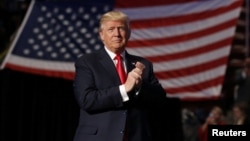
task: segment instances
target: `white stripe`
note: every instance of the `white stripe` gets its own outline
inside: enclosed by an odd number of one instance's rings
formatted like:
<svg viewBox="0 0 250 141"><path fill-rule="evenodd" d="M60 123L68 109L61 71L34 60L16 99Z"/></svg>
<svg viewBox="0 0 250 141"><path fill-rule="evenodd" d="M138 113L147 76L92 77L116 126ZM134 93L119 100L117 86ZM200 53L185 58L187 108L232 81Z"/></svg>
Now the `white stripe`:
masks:
<svg viewBox="0 0 250 141"><path fill-rule="evenodd" d="M139 40L156 39L159 38L165 38L170 37L187 34L195 32L209 28L220 24L225 23L230 20L238 18L238 14L240 10L238 7L237 9L230 11L226 13L209 18L201 20L197 19L198 21L176 25L163 27L155 28L155 27L143 29L132 29L132 33L130 39L130 41Z"/></svg>
<svg viewBox="0 0 250 141"><path fill-rule="evenodd" d="M190 40L183 42L179 42L175 44L171 44L151 47L143 47L129 48L128 46L127 50L129 53L145 57L150 57L164 55L178 53L184 51L190 50L198 48L202 46L208 45L215 42L220 41L227 38L232 37L233 37L234 31L235 31L235 27L232 27L219 32L218 32L205 36L199 37L201 38L196 38L192 40Z"/></svg>
<svg viewBox="0 0 250 141"><path fill-rule="evenodd" d="M203 64L207 62L213 61L222 57L228 56L230 50L230 46L224 46L226 47L219 48L219 49L207 52L205 52L202 54L195 55L193 56L180 59L176 59L176 61L173 57L173 61L167 61L158 63L154 63L154 70L155 72L168 71L185 68L195 66L193 65L198 65Z"/></svg>
<svg viewBox="0 0 250 141"><path fill-rule="evenodd" d="M192 85L201 83L218 77L226 75L225 74L226 65L223 65L206 71L182 77L175 77L177 78L162 80L164 79L159 79L159 81L165 89L166 88L177 88Z"/></svg>
<svg viewBox="0 0 250 141"><path fill-rule="evenodd" d="M201 90L197 92L190 92L176 93L172 94L174 93L167 93L167 97L173 97L182 98L180 99L185 98L208 98L216 96L218 96L222 93L221 92L222 85L218 85L218 86L211 87L203 90Z"/></svg>
<svg viewBox="0 0 250 141"><path fill-rule="evenodd" d="M70 62L69 63L56 61L50 61L42 60L27 58L19 56L14 55L12 54L9 58L8 63L23 67L32 68L34 69L45 70L59 71L66 72L75 72L74 63Z"/></svg>
<svg viewBox="0 0 250 141"><path fill-rule="evenodd" d="M235 2L235 0L207 0L205 1L200 1L187 3L175 4L171 5L153 6L138 8L139 7L133 8L115 8L118 10L122 11L127 14L130 18L130 20L135 20L140 19L138 20L146 19L163 18L176 16L185 15L196 13L205 12L203 11L208 11L216 9L223 7L225 7Z"/></svg>

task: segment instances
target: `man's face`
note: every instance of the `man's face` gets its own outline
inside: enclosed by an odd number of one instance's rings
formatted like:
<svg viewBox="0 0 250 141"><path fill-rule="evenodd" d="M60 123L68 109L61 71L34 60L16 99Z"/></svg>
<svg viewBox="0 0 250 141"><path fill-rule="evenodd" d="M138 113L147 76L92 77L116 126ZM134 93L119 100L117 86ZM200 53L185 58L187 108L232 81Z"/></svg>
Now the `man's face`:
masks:
<svg viewBox="0 0 250 141"><path fill-rule="evenodd" d="M115 53L119 53L123 51L126 45L129 38L130 32L125 22L121 21L107 21L102 24L100 32L99 31L100 37L106 47L111 51Z"/></svg>

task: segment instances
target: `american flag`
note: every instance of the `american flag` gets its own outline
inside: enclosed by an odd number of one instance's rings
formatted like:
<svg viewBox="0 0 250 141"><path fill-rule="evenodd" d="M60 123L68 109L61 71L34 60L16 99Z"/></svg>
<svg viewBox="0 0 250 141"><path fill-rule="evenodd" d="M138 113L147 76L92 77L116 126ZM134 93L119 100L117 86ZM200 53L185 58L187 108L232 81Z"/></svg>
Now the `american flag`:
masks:
<svg viewBox="0 0 250 141"><path fill-rule="evenodd" d="M195 100L214 99L220 96L229 54L237 22L243 1L241 0L148 0L142 2L138 0L129 1L119 0L112 1L108 0L82 0L76 1L31 1L28 11L2 64L1 68L5 68L54 77L58 77L72 80L74 77L74 62L78 56L98 50L103 46L99 38L98 31L99 19L102 14L110 10L115 9L125 12L130 17L132 32L127 49L129 53L142 56L153 62L155 74L166 91L168 97L177 97L183 100Z"/></svg>

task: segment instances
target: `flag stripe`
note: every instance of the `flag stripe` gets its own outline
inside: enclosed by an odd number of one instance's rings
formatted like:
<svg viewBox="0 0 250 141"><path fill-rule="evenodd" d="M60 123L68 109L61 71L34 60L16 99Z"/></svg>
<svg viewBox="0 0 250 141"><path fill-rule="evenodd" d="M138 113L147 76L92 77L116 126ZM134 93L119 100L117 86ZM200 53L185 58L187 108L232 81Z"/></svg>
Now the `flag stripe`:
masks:
<svg viewBox="0 0 250 141"><path fill-rule="evenodd" d="M186 76L194 74L208 70L213 68L216 67L223 65L224 65L228 58L227 57L223 57L209 62L207 62L190 67L186 68L182 68L177 70L172 70L168 71L168 70L160 72L156 72L156 76L161 79L168 79L180 77Z"/></svg>
<svg viewBox="0 0 250 141"><path fill-rule="evenodd" d="M182 77L180 77L169 79L160 79L162 85L167 88L183 87L184 86L194 84L198 84L202 82L207 81L214 78L224 76L223 74L225 73L224 70L225 72L226 65L222 66L216 67L215 68L202 72L201 72L194 74Z"/></svg>
<svg viewBox="0 0 250 141"><path fill-rule="evenodd" d="M116 0L115 3L116 7L119 8L131 8L135 7L133 8L144 7L155 6L159 5L172 4L176 4L190 2L195 1L197 0L176 0L172 1L168 0L147 0L147 2L145 2L134 0L129 2L122 0Z"/></svg>
<svg viewBox="0 0 250 141"><path fill-rule="evenodd" d="M7 63L5 67L11 69L20 71L28 73L41 75L42 74L46 76L52 77L61 78L69 80L73 80L74 78L74 72L71 71L69 72L62 70L57 70L59 71L55 70L48 69L34 68L28 67L28 68L22 65L16 65L13 63ZM38 61L37 63L39 63Z"/></svg>
<svg viewBox="0 0 250 141"><path fill-rule="evenodd" d="M169 88L166 90L170 93L168 94L172 94L172 95L177 93L190 92L197 92L197 89L203 90L204 89L208 89L214 87L216 85L220 85L223 81L224 79L222 75L221 77L215 78L208 81L202 82L198 84L188 85L187 85L183 87L173 88Z"/></svg>
<svg viewBox="0 0 250 141"><path fill-rule="evenodd" d="M157 62L170 61L174 59L174 60L179 59L185 59L186 57L190 57L194 55L202 54L210 51L218 49L224 46L232 44L231 43L231 38L227 38L227 39L220 40L220 41L205 45L198 48L191 49L177 52L176 53L168 54L159 55L155 56L151 56L147 57L147 59L153 62Z"/></svg>
<svg viewBox="0 0 250 141"><path fill-rule="evenodd" d="M209 87L211 88L204 89L198 92L190 92L186 91L188 92L179 93L171 94L171 93L167 96L170 97L178 97L183 100L192 99L190 100L194 100L201 99L199 100L207 99L205 100L210 99L214 99L218 98L218 90L222 89L221 88L221 85L216 85L218 86Z"/></svg>
<svg viewBox="0 0 250 141"><path fill-rule="evenodd" d="M129 15L131 22L140 20L153 19L162 18L175 17L175 16L179 17L187 15L191 15L195 13L200 13L204 12L206 13L216 9L230 6L232 4L237 3L239 7L241 3L241 1L233 0L224 0L226 1L221 0L201 1L197 0L194 2L181 4L180 8L180 4L172 5L165 5L151 6L145 7L125 8L115 8L124 12Z"/></svg>
<svg viewBox="0 0 250 141"><path fill-rule="evenodd" d="M170 44L181 42L188 40L196 39L197 38L203 36L212 34L218 32L218 30L223 30L234 26L236 22L236 20L234 19L229 22L209 28L195 32L190 33L172 37L160 38L145 40L142 41L138 40L133 41L129 41L128 47L133 48L131 47L135 47L144 48L140 46L142 43L143 42L144 47L152 47L154 45L160 45L165 44L163 45Z"/></svg>
<svg viewBox="0 0 250 141"><path fill-rule="evenodd" d="M234 18L238 16L233 10L237 10L240 4L240 2L234 2L236 3L232 3L229 7L222 7L217 9L213 9L217 7L216 6L208 9L210 11L202 11L200 12L194 11L194 13L185 13L188 11L184 11L187 9L181 9L182 11L180 12L184 14L180 15L165 15L164 13L164 17L155 18L157 17L155 17L142 19L138 16L143 16L141 15L137 16L140 18L132 20L131 21L131 27L135 29L147 28L158 27L166 26L170 26L178 24L188 23L202 20L213 21L215 22L215 24L219 21L215 20L216 17L221 23L223 19L226 20L227 20L230 18ZM173 8L169 8L169 6L167 6L163 8L167 10L171 9L175 9ZM163 12L170 13L174 13L170 11L165 11ZM223 17L221 16L227 16L225 17L221 18ZM208 24L212 24L210 23L205 23ZM131 15L133 14L132 12Z"/></svg>
<svg viewBox="0 0 250 141"><path fill-rule="evenodd" d="M154 38L158 38L175 36L192 33L192 32L196 32L200 30L204 30L220 24L224 24L229 21L236 20L238 15L236 13L240 10L238 9L234 9L234 10L224 13L221 14L210 18L195 20L191 22L181 23L176 24L176 21L174 25L167 25L160 27L151 28L147 28L139 29L141 28L136 28L131 32L133 33L130 39L130 41ZM160 21L161 23L164 21L172 21L170 20L164 20L164 19ZM155 23L155 20L151 21ZM194 17L194 15L190 15L193 17ZM197 28L192 28L195 26ZM163 31L167 31L168 32L163 32ZM147 33L149 34L144 34Z"/></svg>
<svg viewBox="0 0 250 141"><path fill-rule="evenodd" d="M215 42L226 39L227 38L231 38L232 40L232 35L234 32L235 28L233 27L228 29L216 32L213 34L212 34L205 36L197 37L196 39L184 41L182 42L178 42L174 44L164 45L158 46L158 45L150 47L144 48L128 48L127 50L132 53L134 54L141 55L145 57L160 56L166 54L171 54L188 50L192 50L200 47L205 46L214 42Z"/></svg>
<svg viewBox="0 0 250 141"><path fill-rule="evenodd" d="M186 68L190 66L193 66L198 64L202 64L206 62L212 61L222 57L225 57L227 53L228 54L230 50L230 46L226 46L219 49L213 51L207 52L203 54L199 54L194 56L181 59L179 59L175 60L175 59L168 61L164 62L160 62L154 63L155 73L166 70L171 71L169 70L174 70Z"/></svg>

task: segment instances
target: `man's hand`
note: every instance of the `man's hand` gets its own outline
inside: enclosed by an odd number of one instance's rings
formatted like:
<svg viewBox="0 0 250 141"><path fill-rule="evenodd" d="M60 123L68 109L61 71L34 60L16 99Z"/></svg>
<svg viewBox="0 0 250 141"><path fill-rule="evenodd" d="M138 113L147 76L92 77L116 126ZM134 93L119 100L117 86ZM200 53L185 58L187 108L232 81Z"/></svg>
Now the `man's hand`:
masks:
<svg viewBox="0 0 250 141"><path fill-rule="evenodd" d="M133 89L135 88L139 88L140 87L142 82L142 78L143 72L145 68L145 65L140 62L136 62L135 67L133 70L128 73L127 79L124 85L125 85L125 88L127 92L129 92Z"/></svg>

